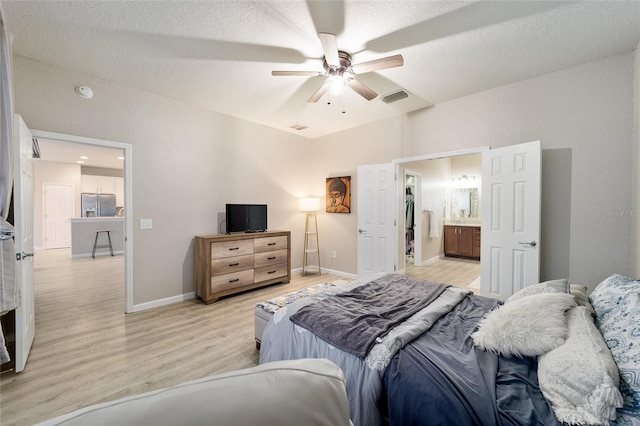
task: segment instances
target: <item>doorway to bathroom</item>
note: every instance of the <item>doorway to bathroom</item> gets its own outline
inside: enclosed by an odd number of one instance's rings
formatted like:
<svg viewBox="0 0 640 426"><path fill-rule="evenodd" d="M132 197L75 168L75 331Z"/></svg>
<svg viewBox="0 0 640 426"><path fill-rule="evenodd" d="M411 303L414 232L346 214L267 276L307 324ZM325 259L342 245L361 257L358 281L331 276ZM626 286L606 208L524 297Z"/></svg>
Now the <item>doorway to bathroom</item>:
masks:
<svg viewBox="0 0 640 426"><path fill-rule="evenodd" d="M473 247L469 247L469 252L463 251L459 253L451 251L451 238L458 238L458 230L473 232L476 227L479 235L481 220L482 155L481 150L471 153L454 153L431 158L403 162L399 162L404 185L403 210L404 243L402 245L404 263L403 267L405 274L432 281L445 282L479 291L480 264L479 255L480 240L469 242L477 245L477 253L472 252ZM451 234L445 231L450 231L451 225L456 227Z"/></svg>

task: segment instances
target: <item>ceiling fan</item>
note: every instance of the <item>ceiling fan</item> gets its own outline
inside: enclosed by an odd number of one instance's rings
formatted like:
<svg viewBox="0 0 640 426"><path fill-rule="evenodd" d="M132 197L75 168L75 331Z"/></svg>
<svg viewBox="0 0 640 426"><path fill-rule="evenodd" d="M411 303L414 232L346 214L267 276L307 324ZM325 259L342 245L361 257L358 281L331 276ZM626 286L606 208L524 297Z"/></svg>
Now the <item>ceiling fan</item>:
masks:
<svg viewBox="0 0 640 426"><path fill-rule="evenodd" d="M369 101L377 97L377 93L356 79L355 75L403 65L403 58L400 54L356 64L352 64L351 56L345 52L337 49L336 35L328 33L318 33L324 54L323 63L324 71L272 71L272 76L328 76L325 82L308 100L308 102L317 102L328 90L331 95L339 95L347 86Z"/></svg>

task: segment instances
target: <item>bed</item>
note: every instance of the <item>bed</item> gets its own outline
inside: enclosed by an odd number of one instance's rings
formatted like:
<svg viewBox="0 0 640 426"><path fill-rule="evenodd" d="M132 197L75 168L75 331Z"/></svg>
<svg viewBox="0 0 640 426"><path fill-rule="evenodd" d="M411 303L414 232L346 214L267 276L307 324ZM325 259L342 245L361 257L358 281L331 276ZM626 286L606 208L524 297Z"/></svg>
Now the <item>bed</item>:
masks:
<svg viewBox="0 0 640 426"><path fill-rule="evenodd" d="M297 358L328 358L341 367L345 375L352 419L355 426L431 424L525 425L532 424L595 424L640 425L640 344L640 282L615 274L605 280L587 298L586 287L568 284L567 280L555 280L528 287L503 302L439 283L430 283L397 274L379 274L372 277L324 287L277 309L267 324L261 339L260 363Z"/></svg>

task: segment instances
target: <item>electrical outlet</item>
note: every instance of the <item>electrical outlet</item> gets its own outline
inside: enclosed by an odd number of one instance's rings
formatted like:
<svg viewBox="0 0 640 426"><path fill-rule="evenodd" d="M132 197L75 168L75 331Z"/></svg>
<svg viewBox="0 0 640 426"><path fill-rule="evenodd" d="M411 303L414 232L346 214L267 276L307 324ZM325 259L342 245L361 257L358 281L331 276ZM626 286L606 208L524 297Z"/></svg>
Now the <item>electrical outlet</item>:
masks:
<svg viewBox="0 0 640 426"><path fill-rule="evenodd" d="M140 219L140 229L152 229L152 219Z"/></svg>
<svg viewBox="0 0 640 426"><path fill-rule="evenodd" d="M332 251L331 253L331 257L334 259L338 258L337 257L337 255L336 251Z"/></svg>

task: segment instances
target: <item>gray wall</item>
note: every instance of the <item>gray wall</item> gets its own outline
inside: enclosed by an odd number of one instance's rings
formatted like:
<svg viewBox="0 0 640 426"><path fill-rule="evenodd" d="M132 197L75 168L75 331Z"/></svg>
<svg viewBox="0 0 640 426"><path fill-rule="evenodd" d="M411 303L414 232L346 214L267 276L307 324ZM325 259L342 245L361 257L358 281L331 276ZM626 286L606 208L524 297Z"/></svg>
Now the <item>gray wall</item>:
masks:
<svg viewBox="0 0 640 426"><path fill-rule="evenodd" d="M175 101L20 57L14 57L15 108L30 128L128 143L133 146L133 204L126 213L133 215L134 305L193 292L193 235L217 233L216 218L226 202L269 203L269 228L292 230L293 268L301 266L304 217L298 210L298 198L311 195L323 196L326 176L352 175L352 194L357 194L357 165L387 163L395 159L489 145L498 147L541 139L543 151L542 279L563 277L592 286L613 272L630 274L632 269L632 218L622 213L632 211L631 177L632 171L634 53L629 53L469 96L406 115L402 115L313 140L257 125ZM357 273L357 199L353 199L352 214L318 214L323 267L349 274ZM87 102L73 94L76 84L87 84L94 89L95 97ZM139 218L153 218L153 230L138 229ZM332 250L337 251L337 259L329 257Z"/></svg>
<svg viewBox="0 0 640 426"><path fill-rule="evenodd" d="M269 207L268 225L272 229L292 230L292 253L302 253L305 214L298 212L298 198L309 194L306 165L309 141L299 136L258 125L169 99L21 57L15 56L14 61L15 110L31 129L128 143L132 145L132 164L133 206L127 206L127 215L133 215L133 301L135 305L193 292L193 236L217 234L217 214L224 211L225 203L267 203ZM79 84L90 85L96 94L90 101L75 96L74 87ZM138 227L140 218L152 218L154 229L142 230ZM293 259L293 267L301 267L302 255Z"/></svg>
<svg viewBox="0 0 640 426"><path fill-rule="evenodd" d="M640 277L640 42L636 48L635 55L634 105L633 156L633 189L632 193L633 209L631 213L634 219L633 240L633 277Z"/></svg>
<svg viewBox="0 0 640 426"><path fill-rule="evenodd" d="M370 125L314 140L315 157L330 168L329 156L323 154L339 149L345 150L350 161L345 159L335 166L354 175L359 164L387 162L395 158L404 158L483 146L499 147L541 139L543 158L541 272L542 279L565 277L592 287L612 273L632 274L632 218L626 213L632 209L632 172L634 53L629 53L461 98L377 124L398 131L392 135L371 131ZM324 233L326 250L339 246L348 239L337 232ZM348 218L330 218L344 221L343 227L356 229L355 214ZM384 150L364 158L356 153L370 153L372 146L385 146ZM356 263L352 262L349 271L356 272ZM352 191L357 192L357 181Z"/></svg>

